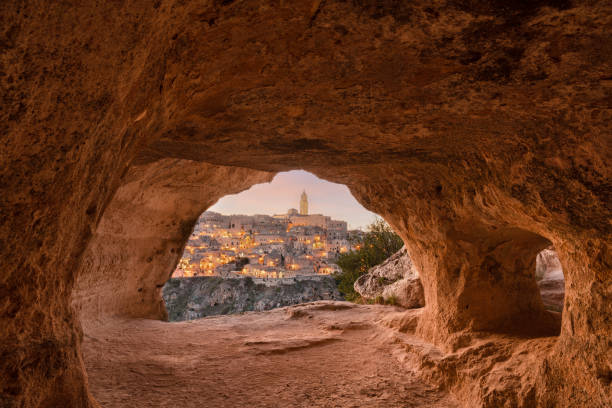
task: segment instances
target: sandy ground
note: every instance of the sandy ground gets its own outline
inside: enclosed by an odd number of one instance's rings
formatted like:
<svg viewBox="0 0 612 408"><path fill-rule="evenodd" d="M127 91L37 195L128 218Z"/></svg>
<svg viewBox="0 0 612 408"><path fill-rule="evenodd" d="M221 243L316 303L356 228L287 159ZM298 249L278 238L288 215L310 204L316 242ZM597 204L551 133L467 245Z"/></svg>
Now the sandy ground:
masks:
<svg viewBox="0 0 612 408"><path fill-rule="evenodd" d="M378 323L384 314L396 308L385 306L370 306L324 301L258 313L211 317L187 322L171 323L149 320L118 320L85 326L84 357L92 393L102 407L335 407L458 407L456 400L447 393L436 390L420 381L414 369L398 359L393 345L384 334L385 328Z"/></svg>

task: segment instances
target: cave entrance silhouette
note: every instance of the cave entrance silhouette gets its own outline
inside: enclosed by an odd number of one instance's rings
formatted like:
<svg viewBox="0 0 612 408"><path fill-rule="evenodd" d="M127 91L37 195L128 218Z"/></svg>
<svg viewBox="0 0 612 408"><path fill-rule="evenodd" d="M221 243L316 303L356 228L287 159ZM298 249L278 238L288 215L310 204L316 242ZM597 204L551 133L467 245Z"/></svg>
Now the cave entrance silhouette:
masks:
<svg viewBox="0 0 612 408"><path fill-rule="evenodd" d="M423 282L426 304L414 326L416 334L447 356L465 349L477 331L500 331L538 308L532 249L521 249L522 243L533 243L539 250L553 244L562 263L566 289L560 336L553 343L531 338L521 364L508 366L508 354L488 365L498 370L454 371L454 367L428 374L464 396L467 406L500 406L505 398L521 395L507 405L610 407L611 267L609 74L609 2L577 1L494 2L478 1L225 1L191 2L169 0L161 2L83 2L76 8L63 1L44 8L37 2L3 1L2 20L9 22L0 42L8 69L1 79L3 86L1 229L1 389L17 407L93 407L80 354L82 328L108 318L165 319L165 311L158 293L173 268L198 215L219 197L267 180L276 172L302 168L326 179L347 185L358 201L387 220L402 237ZM499 378L512 379L514 386L500 387Z"/></svg>
<svg viewBox="0 0 612 408"><path fill-rule="evenodd" d="M84 321L94 321L110 316L168 319L161 295L161 289L178 263L186 243L200 214L225 195L239 192L259 183L270 181L277 173L232 166L222 166L182 159L163 159L132 166L107 208L87 249L73 296L73 303ZM393 197L393 191L377 191L378 183L354 180L340 172L322 174L323 178L345 183L366 208L377 210L402 237L425 288L425 312L418 330L433 341L444 332L451 333L466 330L501 332L548 332L553 325L558 333L559 319L552 323L549 314L545 313L534 275L537 253L551 245L551 241L528 229L496 224L488 220L467 217L463 222L456 221L444 233L445 239L435 248L411 237L430 222L423 212L419 218L420 205L401 207L374 206L375 202L384 203L385 197ZM444 188L438 184L432 193L436 195L443 194ZM453 300L440 302L439 292Z"/></svg>
<svg viewBox="0 0 612 408"><path fill-rule="evenodd" d="M107 379L98 377L105 363L110 371L120 362L92 357L117 347L117 354L134 347L129 340L168 335L172 342L180 347L171 333L181 336L182 326L164 322L145 323L168 318L161 294L162 288L177 264L197 219L220 198L272 179L276 173L173 159L165 159L143 166L134 166L109 204L87 251L76 287L73 303L79 312L86 337L86 364L97 377L90 380L99 394L112 399L114 385ZM516 335L531 339L559 334L559 319L545 311L535 277L538 253L552 245L549 239L523 228L492 225L471 219L465 226L458 222L448 232L444 250L434 275L446 270L456 271L451 280L441 279L441 291L459 294L446 310L452 312L453 320L446 322L451 331L462 333L451 347L465 346L468 332L486 332ZM175 363L154 362L157 371L172 370L164 375L183 378ZM102 341L99 348L88 339L112 334L116 330L117 346ZM135 377L117 366L118 378L134 383L130 387L143 387ZM419 312L416 326L427 322L427 306ZM186 372L200 371L196 362L185 362ZM413 261L416 268L425 268L424 260L414 256ZM419 226L416 219L413 225L401 223L402 231ZM193 343L196 334L184 334ZM130 338L129 330L135 330L134 336ZM394 211L387 214L393 220ZM204 331L196 335L211 335ZM150 358L144 353L140 359ZM444 256L447 251L455 256Z"/></svg>

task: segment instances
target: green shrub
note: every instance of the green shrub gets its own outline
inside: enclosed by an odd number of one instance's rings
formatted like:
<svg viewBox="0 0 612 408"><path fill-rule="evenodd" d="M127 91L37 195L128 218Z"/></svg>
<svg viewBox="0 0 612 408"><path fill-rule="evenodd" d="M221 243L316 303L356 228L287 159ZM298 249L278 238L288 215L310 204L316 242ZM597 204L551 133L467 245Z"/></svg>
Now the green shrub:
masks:
<svg viewBox="0 0 612 408"><path fill-rule="evenodd" d="M346 300L352 301L356 301L361 297L354 289L354 282L371 268L381 263L400 249L403 245L402 239L397 235L385 221L378 217L372 224L368 226L368 231L363 237L362 241L353 243L355 245L360 245L360 249L348 252L339 256L337 263L343 271L335 275L339 291L342 293Z"/></svg>

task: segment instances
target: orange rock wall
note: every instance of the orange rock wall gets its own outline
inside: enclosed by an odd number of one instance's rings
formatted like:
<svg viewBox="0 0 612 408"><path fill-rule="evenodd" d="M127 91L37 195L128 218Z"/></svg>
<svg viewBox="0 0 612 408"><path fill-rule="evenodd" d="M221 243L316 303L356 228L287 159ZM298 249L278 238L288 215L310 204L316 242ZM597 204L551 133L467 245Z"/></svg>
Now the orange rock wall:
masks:
<svg viewBox="0 0 612 408"><path fill-rule="evenodd" d="M205 163L174 159L165 159L154 163L134 166L130 169L105 212L86 250L73 294L73 303L83 320L90 323L113 316L146 318L167 320L167 314L161 294L162 287L170 277L182 255L184 247L200 214L224 195L236 193L255 184L271 180L273 174L239 168L212 166Z"/></svg>
<svg viewBox="0 0 612 408"><path fill-rule="evenodd" d="M84 274L75 298L91 283L100 310L159 316L163 313L153 288L173 262L166 253L150 271L119 271L107 265L95 240L117 224L128 230L143 224L139 214L156 179L143 177L141 206L137 182L120 187L131 175L170 158L270 172L303 168L329 180L347 184L360 203L384 216L404 239L423 280L427 307L416 332L450 351L462 346L476 330L549 333L549 315L542 312L532 274L536 251L552 243L559 253L566 279L566 298L559 340L550 354L537 365L537 405L602 407L611 404L611 291L610 80L612 8L609 1L322 1L147 2L133 1L97 3L4 2L0 7L1 170L0 223L0 395L11 407L96 406L88 393L80 355L80 327L70 303L78 271L105 271L106 284ZM172 208L152 216L155 247L163 251L183 246L172 223ZM126 291L143 286L141 306L110 300L104 290L119 287L127 276ZM242 181L232 178L214 194L236 191L260 179L248 171ZM120 266L142 265L143 252L136 251L135 259L121 258ZM105 211L124 207L124 216Z"/></svg>

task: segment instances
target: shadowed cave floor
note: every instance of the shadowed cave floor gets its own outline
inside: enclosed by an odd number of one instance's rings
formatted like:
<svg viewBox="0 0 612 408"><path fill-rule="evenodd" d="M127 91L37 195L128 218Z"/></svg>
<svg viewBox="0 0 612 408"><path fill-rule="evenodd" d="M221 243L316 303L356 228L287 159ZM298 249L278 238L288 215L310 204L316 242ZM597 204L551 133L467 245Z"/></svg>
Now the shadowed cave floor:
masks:
<svg viewBox="0 0 612 408"><path fill-rule="evenodd" d="M458 407L453 397L422 382L406 359L402 359L393 340L392 330L379 324L383 315L395 311L394 307L356 305L345 302L322 301L264 312L212 317L187 322L171 323L149 320L115 320L84 325L85 336L83 350L91 391L102 407L362 407Z"/></svg>

